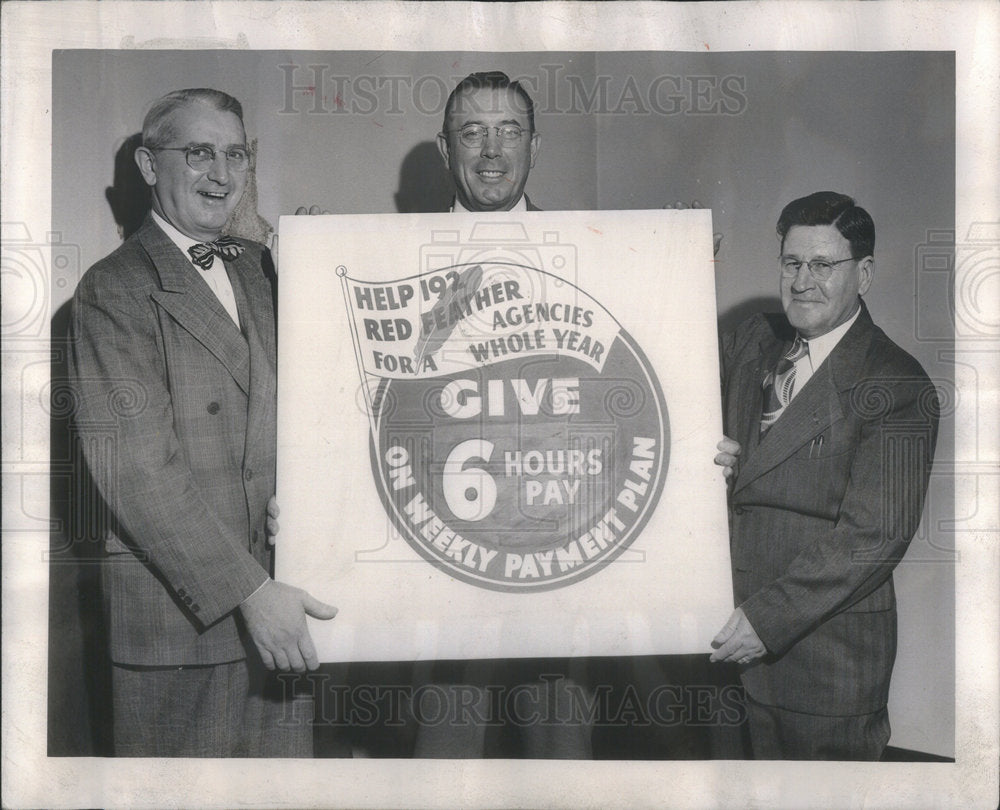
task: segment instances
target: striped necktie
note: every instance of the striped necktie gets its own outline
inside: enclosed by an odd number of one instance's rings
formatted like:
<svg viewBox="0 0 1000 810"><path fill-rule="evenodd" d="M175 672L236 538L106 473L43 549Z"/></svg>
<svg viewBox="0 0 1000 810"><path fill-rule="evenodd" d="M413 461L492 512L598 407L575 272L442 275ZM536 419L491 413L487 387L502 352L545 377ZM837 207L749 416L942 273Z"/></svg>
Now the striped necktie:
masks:
<svg viewBox="0 0 1000 810"><path fill-rule="evenodd" d="M213 242L197 243L187 249L194 263L204 270L210 269L213 263L215 254L225 261L231 261L235 259L244 251L244 247L235 239L227 235Z"/></svg>
<svg viewBox="0 0 1000 810"><path fill-rule="evenodd" d="M797 336L790 348L783 355L773 372L769 371L763 380L764 404L760 428L761 438L778 418L791 400L795 382L795 363L808 355L808 342Z"/></svg>

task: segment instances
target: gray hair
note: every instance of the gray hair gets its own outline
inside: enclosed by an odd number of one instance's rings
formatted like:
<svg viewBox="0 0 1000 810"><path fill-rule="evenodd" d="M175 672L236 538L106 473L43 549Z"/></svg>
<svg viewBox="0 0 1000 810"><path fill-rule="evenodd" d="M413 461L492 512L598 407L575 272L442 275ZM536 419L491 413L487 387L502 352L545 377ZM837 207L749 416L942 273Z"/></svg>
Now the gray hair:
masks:
<svg viewBox="0 0 1000 810"><path fill-rule="evenodd" d="M243 113L241 104L237 99L219 90L206 88L196 88L170 92L153 103L145 117L142 129L142 145L149 148L165 145L174 135L171 124L172 113L187 105L198 103L206 104L218 111L234 113L243 124Z"/></svg>

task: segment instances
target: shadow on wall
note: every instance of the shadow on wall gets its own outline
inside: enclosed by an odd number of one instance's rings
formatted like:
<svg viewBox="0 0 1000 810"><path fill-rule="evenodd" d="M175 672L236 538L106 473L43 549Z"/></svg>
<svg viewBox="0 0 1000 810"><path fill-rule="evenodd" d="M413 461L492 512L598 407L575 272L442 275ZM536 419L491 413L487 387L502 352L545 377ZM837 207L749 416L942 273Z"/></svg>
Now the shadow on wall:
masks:
<svg viewBox="0 0 1000 810"><path fill-rule="evenodd" d="M151 199L150 188L145 182L134 159L135 150L143 143L141 133L134 133L125 140L115 155L113 185L106 188L105 197L112 211L121 239L125 240L139 228L151 207Z"/></svg>
<svg viewBox="0 0 1000 810"><path fill-rule="evenodd" d="M419 144L409 151L401 164L398 189L394 196L397 213L431 213L448 211L454 197L454 187L435 142L427 141Z"/></svg>
<svg viewBox="0 0 1000 810"><path fill-rule="evenodd" d="M112 753L111 727L110 670L103 618L100 573L104 559L103 538L108 513L82 460L81 438L73 428L74 397L69 384L66 359L70 346L67 336L71 305L67 301L55 314L51 322L50 455L50 505L48 671L48 756L106 756Z"/></svg>
<svg viewBox="0 0 1000 810"><path fill-rule="evenodd" d="M725 334L735 329L743 320L757 313L782 313L783 309L780 299L774 296L761 296L743 301L718 316L718 328L720 334Z"/></svg>
<svg viewBox="0 0 1000 810"><path fill-rule="evenodd" d="M110 674L100 583L100 569L104 563L103 536L109 514L83 462L81 440L73 425L74 398L69 383L66 359L70 347L68 335L72 302L66 301L53 315L51 322L50 471L50 504L51 526L49 555L48 756L106 756L112 753ZM141 132L128 136L115 153L113 183L103 192L123 241L140 227L151 207L151 193L134 160L134 152L141 143Z"/></svg>

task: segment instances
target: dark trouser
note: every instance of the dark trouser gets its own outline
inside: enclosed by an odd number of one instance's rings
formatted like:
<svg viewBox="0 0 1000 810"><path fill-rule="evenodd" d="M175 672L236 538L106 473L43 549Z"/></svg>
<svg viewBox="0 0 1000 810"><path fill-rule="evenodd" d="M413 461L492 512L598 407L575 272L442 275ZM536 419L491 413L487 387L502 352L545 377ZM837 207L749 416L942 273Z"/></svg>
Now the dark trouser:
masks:
<svg viewBox="0 0 1000 810"><path fill-rule="evenodd" d="M112 665L114 748L117 756L172 757L312 757L311 697L291 697L291 682L283 681L244 661L217 665L167 668Z"/></svg>
<svg viewBox="0 0 1000 810"><path fill-rule="evenodd" d="M583 659L526 659L521 661L489 660L432 663L429 671L420 665L414 667L417 682L411 714L417 724L414 756L433 758L479 758L496 754L535 759L592 759L592 721L572 710L579 694L586 695L587 689L581 685L584 673L575 671L583 666ZM512 731L518 740L510 739Z"/></svg>
<svg viewBox="0 0 1000 810"><path fill-rule="evenodd" d="M805 760L879 761L891 734L887 708L870 714L842 716L824 716L801 713L757 703L748 696L746 700L751 741L754 758L760 760L796 759Z"/></svg>
<svg viewBox="0 0 1000 810"><path fill-rule="evenodd" d="M591 659L591 682L600 698L602 690L607 690L601 718L596 725L594 740L595 756L600 759L640 760L678 760L747 759L748 741L744 742L746 719L743 689L735 665L711 663L707 654L684 654Z"/></svg>

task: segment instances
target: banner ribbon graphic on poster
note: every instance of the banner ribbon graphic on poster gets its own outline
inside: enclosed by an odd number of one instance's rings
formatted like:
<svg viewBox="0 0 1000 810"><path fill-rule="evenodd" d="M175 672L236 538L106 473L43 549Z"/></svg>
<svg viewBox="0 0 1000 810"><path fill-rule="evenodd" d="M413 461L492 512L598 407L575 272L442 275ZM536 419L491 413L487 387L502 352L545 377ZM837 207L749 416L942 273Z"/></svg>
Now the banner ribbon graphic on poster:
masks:
<svg viewBox="0 0 1000 810"><path fill-rule="evenodd" d="M389 282L369 282L350 277L345 267L339 269L371 431L371 462L380 497L399 532L420 555L459 580L485 588L515 592L563 587L594 573L623 553L641 531L659 500L668 465L670 431L661 387L643 352L613 316L590 295L562 278L529 266L498 261L457 265Z"/></svg>

